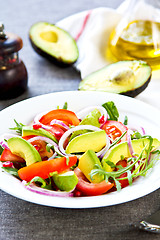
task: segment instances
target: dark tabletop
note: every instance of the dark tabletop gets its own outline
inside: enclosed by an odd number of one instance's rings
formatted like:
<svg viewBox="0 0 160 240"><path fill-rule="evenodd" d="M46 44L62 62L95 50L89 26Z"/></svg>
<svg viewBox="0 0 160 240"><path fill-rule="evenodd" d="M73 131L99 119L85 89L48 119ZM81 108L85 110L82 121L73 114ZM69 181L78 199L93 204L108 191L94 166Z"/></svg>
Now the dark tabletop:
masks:
<svg viewBox="0 0 160 240"><path fill-rule="evenodd" d="M38 205L15 198L0 190L0 240L26 240L33 239L41 240L45 239L50 240L54 239L61 240L100 239L123 239L138 240L159 239L160 235L153 234L142 231L132 225L159 209L160 203L160 189L148 195L133 201L115 206L90 209L64 209L47 207ZM19 97L11 100L4 101L0 101L0 111L14 103L35 96L53 92L71 90L77 90L80 79L80 75L75 69L71 68L62 69L55 66L36 54L31 47L28 37L28 32L31 25L38 21L45 21L55 23L63 18L78 12L89 9L103 6L116 8L123 0L82 0L78 1L72 0L67 1L63 0L26 0L7 0L1 1L0 8L0 19L5 25L5 29L9 32L13 32L22 37L24 45L20 52L20 56L23 60L27 68L29 77L28 90Z"/></svg>

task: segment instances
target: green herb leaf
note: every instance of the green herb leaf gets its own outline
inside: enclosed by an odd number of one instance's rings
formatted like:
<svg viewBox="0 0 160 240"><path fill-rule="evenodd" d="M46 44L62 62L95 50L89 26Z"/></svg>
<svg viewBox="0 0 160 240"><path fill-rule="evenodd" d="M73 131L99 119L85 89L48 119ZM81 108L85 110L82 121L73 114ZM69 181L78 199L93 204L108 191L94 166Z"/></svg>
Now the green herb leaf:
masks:
<svg viewBox="0 0 160 240"><path fill-rule="evenodd" d="M0 144L0 155L1 155L4 149Z"/></svg>
<svg viewBox="0 0 160 240"><path fill-rule="evenodd" d="M109 148L110 148L117 144L123 137L127 132L126 130L121 136L114 141L112 143Z"/></svg>
<svg viewBox="0 0 160 240"><path fill-rule="evenodd" d="M16 127L14 128L10 128L10 130L16 130L17 133L22 134L22 127L26 125L23 125L25 124L19 123L14 119L14 121L16 125Z"/></svg>
<svg viewBox="0 0 160 240"><path fill-rule="evenodd" d="M15 168L7 167L2 167L3 170L10 174L14 176L19 177L18 172L19 171Z"/></svg>
<svg viewBox="0 0 160 240"><path fill-rule="evenodd" d="M115 178L114 179L116 186L117 191L120 191L121 189L121 185L119 181Z"/></svg>
<svg viewBox="0 0 160 240"><path fill-rule="evenodd" d="M41 184L41 186L39 187L50 190L52 189L51 185L51 181L49 177L49 181L48 185L47 182L42 178L38 176L37 176L35 177L31 180L31 181L26 184L27 185L29 185L34 182L36 183L37 182Z"/></svg>
<svg viewBox="0 0 160 240"><path fill-rule="evenodd" d="M160 150L154 150L156 151L152 151L151 154L160 154Z"/></svg>
<svg viewBox="0 0 160 240"><path fill-rule="evenodd" d="M132 174L130 170L127 170L129 171L125 171L127 172L127 176L129 184L130 185L132 185Z"/></svg>
<svg viewBox="0 0 160 240"><path fill-rule="evenodd" d="M109 119L107 120L113 120L118 121L119 113L116 106L115 105L113 101L108 101L110 102L107 102L102 105L106 110L109 116Z"/></svg>
<svg viewBox="0 0 160 240"><path fill-rule="evenodd" d="M142 135L137 131L135 131L131 136L131 140L136 139L141 139L142 137Z"/></svg>
<svg viewBox="0 0 160 240"><path fill-rule="evenodd" d="M108 161L105 162L112 168L116 168L117 166L112 162L108 160Z"/></svg>
<svg viewBox="0 0 160 240"><path fill-rule="evenodd" d="M65 102L63 108L63 109L67 109L68 108L68 104L69 103Z"/></svg>
<svg viewBox="0 0 160 240"><path fill-rule="evenodd" d="M130 164L125 167L120 166L122 165L116 166L110 161L106 161L106 163L112 167L116 167L118 169L117 171L107 172L102 168L101 167L97 167L97 168L92 170L90 174L91 177L95 175L96 174L103 174L106 181L109 179L112 181L115 181L116 187L118 191L122 188L121 187L119 181L121 180L128 179L130 186L132 183L133 179L139 176L145 176L147 173L149 169L153 168L154 163L160 159L159 151L156 153L158 153L154 159L149 161L148 159L150 159L150 155L152 148L153 138L149 136L146 136L149 138L150 142L148 147L144 146L144 147L139 155L139 156L134 157L129 159L128 164L130 161ZM120 175L124 173L127 172L127 177L121 178L118 177L122 176ZM137 166L134 171L133 169L138 162L138 166Z"/></svg>
<svg viewBox="0 0 160 240"><path fill-rule="evenodd" d="M69 158L70 157L66 156L66 164L68 167L69 163Z"/></svg>
<svg viewBox="0 0 160 240"><path fill-rule="evenodd" d="M53 145L49 143L46 145L46 148L47 152L50 152L51 149L54 150L54 145Z"/></svg>
<svg viewBox="0 0 160 240"><path fill-rule="evenodd" d="M128 118L129 117L125 116L124 121L124 125L127 125L128 123Z"/></svg>

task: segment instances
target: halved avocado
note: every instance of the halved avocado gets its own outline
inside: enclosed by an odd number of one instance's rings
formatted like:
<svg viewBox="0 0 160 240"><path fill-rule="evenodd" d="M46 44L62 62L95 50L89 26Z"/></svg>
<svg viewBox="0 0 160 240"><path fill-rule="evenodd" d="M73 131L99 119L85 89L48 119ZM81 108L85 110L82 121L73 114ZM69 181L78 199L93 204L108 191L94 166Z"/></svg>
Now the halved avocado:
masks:
<svg viewBox="0 0 160 240"><path fill-rule="evenodd" d="M120 94L126 95L131 97L135 97L136 96L144 90L148 85L150 81L151 77L151 68L146 62L138 60L134 60L132 61L120 61L109 65L97 71L92 73L82 80L79 85L79 90L81 90L88 91L86 90L95 91L103 91Z"/></svg>
<svg viewBox="0 0 160 240"><path fill-rule="evenodd" d="M68 66L74 63L77 59L79 55L78 47L77 46L76 42L69 33L55 25L45 22L38 22L33 25L30 29L29 34L29 38L31 42L32 46L37 53L46 58L54 63L59 66Z"/></svg>

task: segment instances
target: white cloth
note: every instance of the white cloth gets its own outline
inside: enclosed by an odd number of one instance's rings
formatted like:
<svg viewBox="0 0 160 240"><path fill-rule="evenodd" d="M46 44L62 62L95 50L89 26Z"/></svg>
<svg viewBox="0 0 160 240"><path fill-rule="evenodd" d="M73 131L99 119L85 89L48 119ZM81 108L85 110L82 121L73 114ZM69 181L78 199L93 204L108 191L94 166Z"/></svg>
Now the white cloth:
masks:
<svg viewBox="0 0 160 240"><path fill-rule="evenodd" d="M78 40L77 43L79 50L79 56L78 61L73 65L80 73L82 79L91 73L111 63L110 61L106 59L105 52L107 48L107 44L109 36L111 32L120 21L123 16L129 5L129 0L125 0L118 9L104 8L97 8L92 10L89 16L83 31ZM152 77L151 81L146 89L140 94L136 98L141 100L154 106L160 109L160 70L152 71ZM74 38L79 34L83 26L86 17L89 11L84 11L64 19L57 23L58 26L64 29L70 33ZM157 9L151 8L150 7L148 12L148 5L143 5L143 18L149 14L149 16L154 15L155 10L157 13ZM136 12L137 16L139 15L139 11ZM159 14L155 14L155 16L160 16Z"/></svg>

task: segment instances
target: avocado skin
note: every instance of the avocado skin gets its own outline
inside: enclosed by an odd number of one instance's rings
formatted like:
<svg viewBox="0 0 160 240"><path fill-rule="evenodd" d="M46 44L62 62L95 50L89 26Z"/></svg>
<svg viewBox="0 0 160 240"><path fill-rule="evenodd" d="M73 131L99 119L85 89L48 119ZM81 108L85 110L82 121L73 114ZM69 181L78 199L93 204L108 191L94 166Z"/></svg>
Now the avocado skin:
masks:
<svg viewBox="0 0 160 240"><path fill-rule="evenodd" d="M69 63L63 62L64 61L60 58L56 58L47 53L43 51L34 44L30 36L29 39L33 48L35 51L36 52L41 56L46 59L50 62L54 64L59 67L65 68L70 66L74 63L77 61L73 62L67 62Z"/></svg>
<svg viewBox="0 0 160 240"><path fill-rule="evenodd" d="M150 66L146 62L139 60L123 60L125 61L121 61L110 64L90 74L80 82L78 91L79 90L82 91L90 90L88 91L99 91L108 92L112 92L116 94L119 94L131 97L135 97L139 94L146 89L151 79L152 75L152 71ZM143 69L145 70L145 66L149 70L150 68L150 74L147 73L149 73L149 71L147 72L144 71L144 79L146 81L142 81L140 86L136 87L133 86L131 90L131 87L130 90L124 89L119 90L119 92L114 91L114 85L113 87L113 91L108 90L104 85L104 89L103 86L102 84L101 89L98 88L100 87L85 87L86 82L88 81L89 77L93 77L94 79L94 75L97 74L96 76L98 80L97 81L101 80L101 76L98 76L98 73L102 72L105 69L115 66L115 70L117 69L119 64L120 64L121 67L125 66L125 64L130 64L131 67L132 63L134 66L134 63L139 63L139 66ZM146 75L145 77L145 73L149 75ZM90 84L91 86L91 81Z"/></svg>
<svg viewBox="0 0 160 240"><path fill-rule="evenodd" d="M136 89L135 89L125 92L120 93L121 95L130 96L128 97L133 97L133 98L140 94L142 92L146 89L151 79L151 74L150 76L146 82L145 83L145 84L140 87Z"/></svg>

